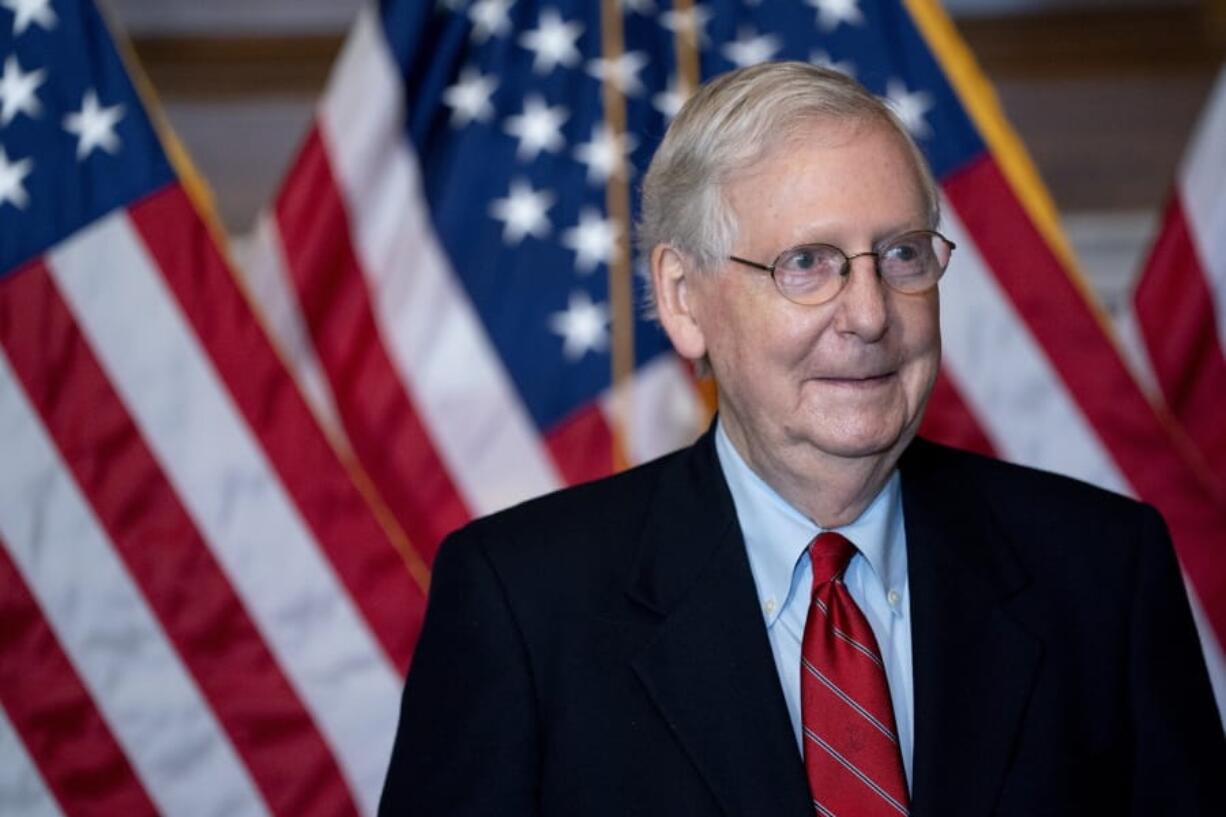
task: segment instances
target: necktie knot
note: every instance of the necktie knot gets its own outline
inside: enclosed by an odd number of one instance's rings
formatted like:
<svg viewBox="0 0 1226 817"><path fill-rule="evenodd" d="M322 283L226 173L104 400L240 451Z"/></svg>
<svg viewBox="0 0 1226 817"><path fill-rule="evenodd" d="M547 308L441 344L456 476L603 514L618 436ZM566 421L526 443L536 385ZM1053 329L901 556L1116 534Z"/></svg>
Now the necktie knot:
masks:
<svg viewBox="0 0 1226 817"><path fill-rule="evenodd" d="M857 549L846 537L836 532L828 531L817 535L809 545L814 589L837 578L842 574Z"/></svg>

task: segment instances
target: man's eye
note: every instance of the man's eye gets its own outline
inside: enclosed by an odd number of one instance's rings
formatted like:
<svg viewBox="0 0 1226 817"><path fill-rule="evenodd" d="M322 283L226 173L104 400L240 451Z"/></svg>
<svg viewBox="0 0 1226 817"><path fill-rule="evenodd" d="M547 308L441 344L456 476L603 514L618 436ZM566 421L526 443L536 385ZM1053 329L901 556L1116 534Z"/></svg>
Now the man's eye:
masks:
<svg viewBox="0 0 1226 817"><path fill-rule="evenodd" d="M787 271L796 272L813 272L826 273L839 266L836 253L826 248L815 246L811 247L798 247L788 252L781 258L779 266Z"/></svg>
<svg viewBox="0 0 1226 817"><path fill-rule="evenodd" d="M816 257L811 251L805 250L799 250L793 252L787 257L786 266L795 269L812 269L816 264Z"/></svg>
<svg viewBox="0 0 1226 817"><path fill-rule="evenodd" d="M918 241L905 241L887 247L883 255L883 259L899 263L910 263L919 260L922 256L922 248Z"/></svg>

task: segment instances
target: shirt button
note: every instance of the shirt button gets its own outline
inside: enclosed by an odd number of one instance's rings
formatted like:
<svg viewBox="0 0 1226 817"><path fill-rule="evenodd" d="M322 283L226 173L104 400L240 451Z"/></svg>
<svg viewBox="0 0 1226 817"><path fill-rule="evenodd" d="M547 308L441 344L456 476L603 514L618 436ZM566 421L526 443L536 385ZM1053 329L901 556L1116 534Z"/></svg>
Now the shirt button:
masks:
<svg viewBox="0 0 1226 817"><path fill-rule="evenodd" d="M764 608L765 614L769 616L773 614L775 610L777 605L775 599L771 598L764 603Z"/></svg>
<svg viewBox="0 0 1226 817"><path fill-rule="evenodd" d="M895 607L899 604L901 596L896 590L890 590L887 595L887 599L890 606Z"/></svg>

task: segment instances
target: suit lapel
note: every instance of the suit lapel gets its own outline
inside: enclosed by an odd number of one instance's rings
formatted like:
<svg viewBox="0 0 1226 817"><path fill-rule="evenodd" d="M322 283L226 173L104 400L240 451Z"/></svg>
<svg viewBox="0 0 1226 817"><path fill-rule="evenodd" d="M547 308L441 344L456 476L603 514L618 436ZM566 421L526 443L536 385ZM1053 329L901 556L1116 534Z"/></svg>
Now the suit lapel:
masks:
<svg viewBox="0 0 1226 817"><path fill-rule="evenodd" d="M641 537L641 549L628 593L632 600L659 616L659 624L633 659L633 667L660 712L727 813L813 814L803 767L777 677L735 511L708 434L662 478ZM1028 582L969 473L956 465L956 456L917 439L900 462L911 587L915 734L912 797L913 815L990 814L1000 790L1041 658L1041 646L1011 617L1010 604Z"/></svg>
<svg viewBox="0 0 1226 817"><path fill-rule="evenodd" d="M706 434L662 481L644 529L638 564L629 593L632 599L661 616L657 630L633 660L633 667L653 701L725 811L732 814L812 815L807 784L777 675L735 513L715 455L712 434Z"/></svg>
<svg viewBox="0 0 1226 817"><path fill-rule="evenodd" d="M953 464L953 456L927 443L915 441L901 463L912 611L915 736L912 795L913 815L990 814L1000 790L1041 657L1041 646L1010 617L1009 603L1023 588L1027 579L1010 552L970 474Z"/></svg>

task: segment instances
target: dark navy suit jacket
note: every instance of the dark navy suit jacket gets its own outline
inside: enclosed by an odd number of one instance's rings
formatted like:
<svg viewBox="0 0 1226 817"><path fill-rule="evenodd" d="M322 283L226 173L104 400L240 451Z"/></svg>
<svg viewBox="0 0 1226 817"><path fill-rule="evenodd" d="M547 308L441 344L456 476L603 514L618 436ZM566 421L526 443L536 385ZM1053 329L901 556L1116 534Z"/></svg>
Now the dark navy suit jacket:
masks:
<svg viewBox="0 0 1226 817"><path fill-rule="evenodd" d="M445 541L436 562L426 620L408 678L397 738L380 809L382 815L813 815L811 800L768 642L734 508L708 434L693 447L615 477L560 492L471 524ZM916 440L900 460L911 591L915 717L912 815L1226 815L1226 747L1168 533L1154 509L1074 481Z"/></svg>

